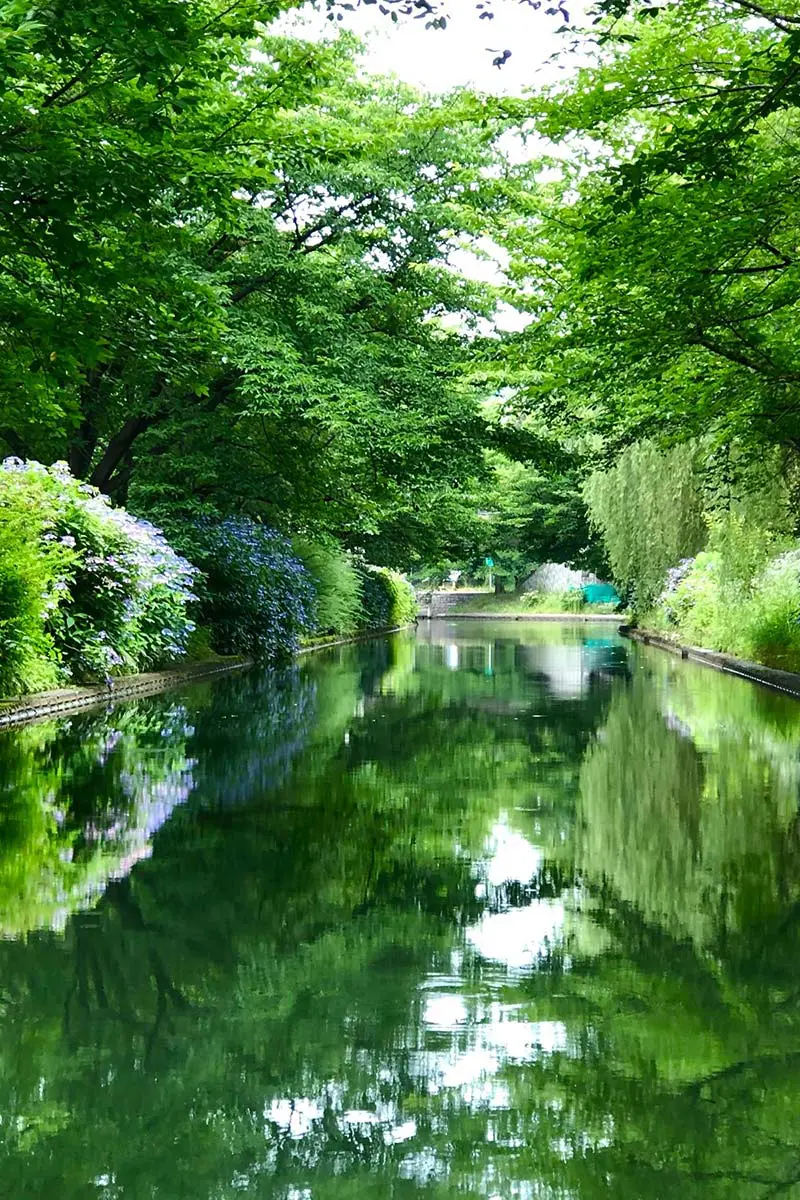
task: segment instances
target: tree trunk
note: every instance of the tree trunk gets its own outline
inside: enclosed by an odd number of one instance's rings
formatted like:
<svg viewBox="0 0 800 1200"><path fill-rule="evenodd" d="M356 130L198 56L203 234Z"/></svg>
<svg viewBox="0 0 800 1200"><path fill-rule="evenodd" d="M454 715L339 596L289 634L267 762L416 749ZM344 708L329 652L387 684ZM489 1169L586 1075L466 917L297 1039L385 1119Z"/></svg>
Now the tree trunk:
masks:
<svg viewBox="0 0 800 1200"><path fill-rule="evenodd" d="M0 431L0 442L5 442L11 455L24 459L28 457L28 449L26 444L15 430L8 428L2 428Z"/></svg>
<svg viewBox="0 0 800 1200"><path fill-rule="evenodd" d="M136 438L152 424L155 417L141 415L128 419L117 434L111 438L105 451L90 477L90 482L102 491L106 490L114 473L130 450Z"/></svg>
<svg viewBox="0 0 800 1200"><path fill-rule="evenodd" d="M67 453L67 460L72 475L83 480L88 474L94 452L97 444L98 436L91 418L85 416L75 434L70 440Z"/></svg>

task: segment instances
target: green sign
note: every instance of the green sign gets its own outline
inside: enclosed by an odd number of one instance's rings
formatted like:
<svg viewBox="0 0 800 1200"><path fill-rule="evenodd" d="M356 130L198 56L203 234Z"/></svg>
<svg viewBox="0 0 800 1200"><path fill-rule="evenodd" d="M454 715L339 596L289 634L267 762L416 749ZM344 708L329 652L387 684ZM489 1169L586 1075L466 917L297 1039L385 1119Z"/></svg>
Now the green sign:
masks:
<svg viewBox="0 0 800 1200"><path fill-rule="evenodd" d="M485 557L485 563L486 567L491 568L494 566L494 559L491 557Z"/></svg>

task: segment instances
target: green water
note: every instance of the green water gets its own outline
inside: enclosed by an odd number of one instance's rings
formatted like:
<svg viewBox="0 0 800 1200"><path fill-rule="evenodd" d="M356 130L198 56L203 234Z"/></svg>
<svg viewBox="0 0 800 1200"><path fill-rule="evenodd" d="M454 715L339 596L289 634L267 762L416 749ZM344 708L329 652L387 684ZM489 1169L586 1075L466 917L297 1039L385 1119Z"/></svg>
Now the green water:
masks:
<svg viewBox="0 0 800 1200"><path fill-rule="evenodd" d="M619 640L610 626L461 622L313 656L283 675L253 673L0 736L0 1194L22 1200L218 1200L246 1196L299 1200L474 1197L645 1200L800 1198L800 703Z"/></svg>

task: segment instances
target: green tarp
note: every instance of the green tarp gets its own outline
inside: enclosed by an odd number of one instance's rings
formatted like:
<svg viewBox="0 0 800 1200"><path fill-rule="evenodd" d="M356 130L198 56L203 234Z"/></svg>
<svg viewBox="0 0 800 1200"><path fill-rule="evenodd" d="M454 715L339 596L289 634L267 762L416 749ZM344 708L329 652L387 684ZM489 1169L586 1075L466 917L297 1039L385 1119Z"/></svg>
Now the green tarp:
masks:
<svg viewBox="0 0 800 1200"><path fill-rule="evenodd" d="M585 601L589 604L612 603L619 603L620 599L619 595L616 590L611 584L605 583L591 583L583 586L582 590Z"/></svg>

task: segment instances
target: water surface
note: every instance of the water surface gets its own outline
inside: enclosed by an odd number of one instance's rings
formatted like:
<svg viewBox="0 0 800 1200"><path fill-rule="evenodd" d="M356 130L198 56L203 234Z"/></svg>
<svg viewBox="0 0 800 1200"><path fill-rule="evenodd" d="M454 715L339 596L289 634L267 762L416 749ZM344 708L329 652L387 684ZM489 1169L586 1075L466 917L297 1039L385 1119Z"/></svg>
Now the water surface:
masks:
<svg viewBox="0 0 800 1200"><path fill-rule="evenodd" d="M424 624L418 633L317 654L284 674L254 672L0 736L0 1194L25 1200L227 1200L242 1196L297 1200L473 1197L644 1200L800 1197L800 704L620 639L609 626L467 622Z"/></svg>

